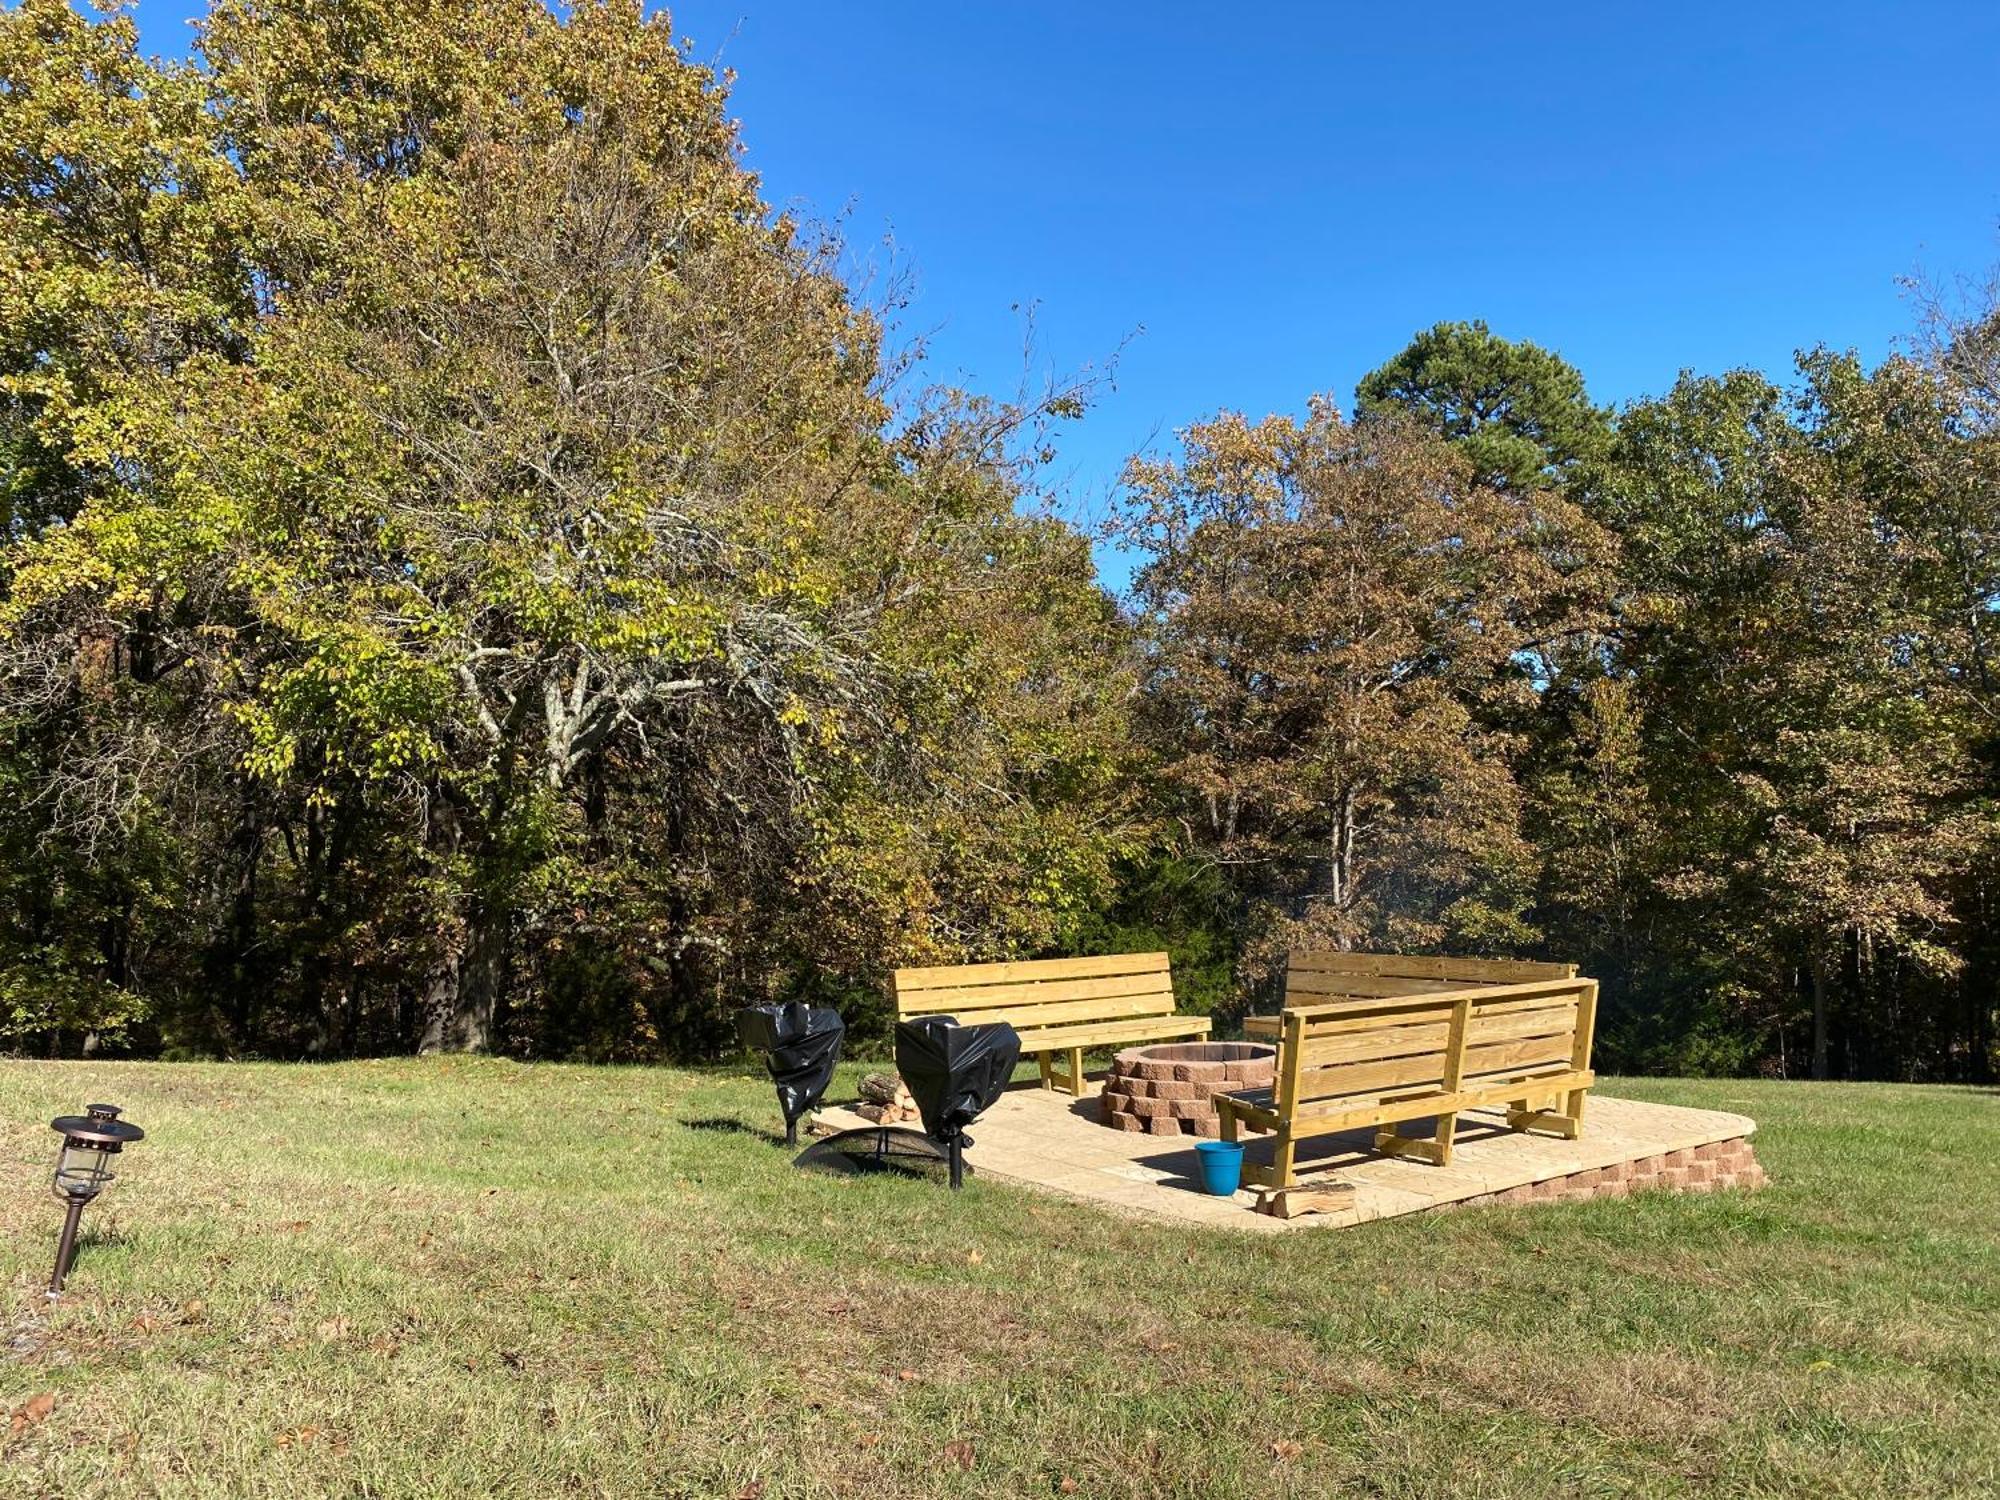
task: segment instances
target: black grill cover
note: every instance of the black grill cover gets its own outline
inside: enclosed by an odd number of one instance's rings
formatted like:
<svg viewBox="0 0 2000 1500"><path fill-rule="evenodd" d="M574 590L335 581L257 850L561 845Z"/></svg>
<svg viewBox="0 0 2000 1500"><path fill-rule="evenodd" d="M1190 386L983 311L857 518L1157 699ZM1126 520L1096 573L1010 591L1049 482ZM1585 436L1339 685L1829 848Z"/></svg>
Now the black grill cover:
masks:
<svg viewBox="0 0 2000 1500"><path fill-rule="evenodd" d="M914 1099L928 1134L939 1140L949 1140L994 1102L1011 1078L1020 1055L1020 1039L1006 1022L961 1026L950 1016L931 1016L900 1022L896 1027L895 1053L898 1071Z"/></svg>
<svg viewBox="0 0 2000 1500"><path fill-rule="evenodd" d="M796 1003L748 1007L736 1013L739 1039L750 1049L764 1051L788 1130L821 1100L832 1079L844 1037L844 1023L836 1011Z"/></svg>

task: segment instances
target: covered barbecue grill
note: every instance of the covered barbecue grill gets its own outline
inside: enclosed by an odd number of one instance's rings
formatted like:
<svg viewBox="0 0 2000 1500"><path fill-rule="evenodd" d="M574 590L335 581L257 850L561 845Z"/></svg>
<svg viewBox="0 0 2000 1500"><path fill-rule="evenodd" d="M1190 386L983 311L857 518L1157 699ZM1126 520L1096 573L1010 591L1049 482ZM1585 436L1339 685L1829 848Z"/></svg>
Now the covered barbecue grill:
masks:
<svg viewBox="0 0 2000 1500"><path fill-rule="evenodd" d="M796 1144L798 1120L820 1102L831 1080L840 1055L845 1029L843 1020L834 1010L793 1002L749 1007L736 1013L738 1036L747 1048L765 1052L768 1069L775 1084L786 1127L786 1144Z"/></svg>
<svg viewBox="0 0 2000 1500"><path fill-rule="evenodd" d="M923 1133L885 1126L841 1132L818 1143L800 1155L795 1164L847 1172L889 1168L920 1170L944 1166L955 1191L964 1177L963 1150L972 1143L963 1130L996 1100L1011 1078L1020 1055L1020 1037L1005 1023L960 1026L952 1016L931 1016L900 1022L896 1028L896 1063L926 1128Z"/></svg>

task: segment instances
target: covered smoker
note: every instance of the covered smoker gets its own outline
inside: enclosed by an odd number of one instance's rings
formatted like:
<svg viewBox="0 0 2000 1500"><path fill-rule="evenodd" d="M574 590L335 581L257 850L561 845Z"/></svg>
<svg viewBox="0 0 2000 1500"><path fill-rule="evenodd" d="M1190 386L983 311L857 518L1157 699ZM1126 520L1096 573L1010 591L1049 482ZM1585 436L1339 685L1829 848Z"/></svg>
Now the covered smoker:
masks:
<svg viewBox="0 0 2000 1500"><path fill-rule="evenodd" d="M796 1003L752 1006L738 1012L736 1019L739 1038L748 1049L765 1052L768 1070L775 1084L785 1124L787 1144L797 1143L797 1121L819 1103L830 1083L840 1055L845 1028L842 1018L834 1010Z"/></svg>

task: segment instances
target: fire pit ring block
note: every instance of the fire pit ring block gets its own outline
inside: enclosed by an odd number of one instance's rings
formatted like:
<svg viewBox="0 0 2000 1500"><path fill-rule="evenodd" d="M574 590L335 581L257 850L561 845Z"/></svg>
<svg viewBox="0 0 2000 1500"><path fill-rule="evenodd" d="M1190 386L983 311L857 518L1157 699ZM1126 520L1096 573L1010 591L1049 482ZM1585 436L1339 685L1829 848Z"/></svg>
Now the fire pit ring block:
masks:
<svg viewBox="0 0 2000 1500"><path fill-rule="evenodd" d="M1225 1041L1159 1044L1125 1049L1115 1055L1100 1101L1101 1122L1115 1128L1152 1134L1216 1138L1220 1132L1213 1097L1216 1093L1272 1087L1275 1079L1276 1047L1262 1043Z"/></svg>

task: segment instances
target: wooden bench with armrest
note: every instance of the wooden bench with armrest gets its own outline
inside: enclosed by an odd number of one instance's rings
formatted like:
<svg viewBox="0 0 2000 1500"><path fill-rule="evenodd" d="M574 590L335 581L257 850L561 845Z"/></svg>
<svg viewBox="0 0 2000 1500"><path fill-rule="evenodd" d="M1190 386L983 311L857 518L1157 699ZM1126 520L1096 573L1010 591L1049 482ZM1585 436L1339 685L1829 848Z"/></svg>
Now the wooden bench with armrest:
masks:
<svg viewBox="0 0 2000 1500"><path fill-rule="evenodd" d="M966 1025L1006 1021L1020 1034L1022 1054L1037 1056L1044 1089L1060 1083L1075 1095L1083 1089L1085 1049L1205 1037L1213 1025L1209 1018L1176 1015L1168 954L1150 953L896 970L894 985L897 1019L947 1013ZM1067 1070L1060 1073L1053 1064L1057 1054L1066 1054Z"/></svg>
<svg viewBox="0 0 2000 1500"><path fill-rule="evenodd" d="M1224 1140L1238 1140L1243 1129L1275 1136L1272 1165L1245 1162L1246 1180L1276 1189L1293 1186L1296 1145L1304 1139L1373 1126L1378 1150L1448 1165L1459 1111L1505 1105L1510 1128L1551 1130L1572 1139L1580 1134L1586 1095L1594 1080L1589 1064L1598 988L1595 980L1565 976L1423 989L1405 994L1346 996L1310 1001L1302 994L1279 1015L1277 1074L1273 1088L1216 1096ZM1429 1139L1406 1138L1394 1128L1402 1122L1435 1118L1435 1134Z"/></svg>

